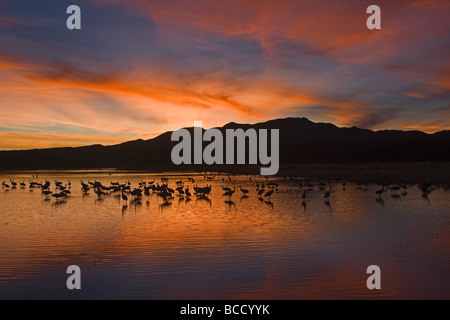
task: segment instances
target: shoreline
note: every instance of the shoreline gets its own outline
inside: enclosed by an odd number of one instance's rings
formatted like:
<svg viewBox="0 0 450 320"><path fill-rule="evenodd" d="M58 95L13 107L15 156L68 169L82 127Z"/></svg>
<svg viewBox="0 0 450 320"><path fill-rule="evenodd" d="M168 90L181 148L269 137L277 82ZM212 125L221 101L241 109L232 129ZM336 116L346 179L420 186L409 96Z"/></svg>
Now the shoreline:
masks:
<svg viewBox="0 0 450 320"><path fill-rule="evenodd" d="M450 162L393 162L389 163L365 163L333 164L315 164L281 165L280 170L277 175L270 177L277 178L299 178L315 180L332 181L344 181L360 183L380 183L382 182L415 184L424 182L438 184L446 184L450 183ZM210 170L206 171L194 170L184 167L175 168L178 170L145 170L105 168L89 169L59 169L51 170L47 169L35 170L0 170L0 175L17 174L82 174L131 174L135 173L139 174L172 175L176 174L185 175L218 174L243 175L259 176L254 167L243 165L229 171L230 167L219 168L215 166L205 168Z"/></svg>

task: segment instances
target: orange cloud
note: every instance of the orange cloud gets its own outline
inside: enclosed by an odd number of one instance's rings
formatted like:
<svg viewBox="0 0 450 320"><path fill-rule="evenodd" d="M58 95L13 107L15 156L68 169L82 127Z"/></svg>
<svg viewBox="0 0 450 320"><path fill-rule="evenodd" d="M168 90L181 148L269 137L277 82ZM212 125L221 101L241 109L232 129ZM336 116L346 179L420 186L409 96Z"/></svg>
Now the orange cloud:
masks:
<svg viewBox="0 0 450 320"><path fill-rule="evenodd" d="M57 147L78 146L82 146L96 144L103 144L108 145L121 143L126 141L126 139L122 137L95 136L91 135L69 134L33 133L22 133L0 132L0 149L5 150L28 149Z"/></svg>
<svg viewBox="0 0 450 320"><path fill-rule="evenodd" d="M448 37L447 3L443 1L382 1L378 3L382 9L382 31L368 31L365 25L369 1L328 1L316 2L292 0L279 1L233 0L218 2L203 0L146 1L130 0L124 7L123 1L115 1L124 11L124 19L137 16L150 20L155 27L149 31L155 40L147 57L147 34L133 34L126 45L138 47L132 54L124 50L125 66L114 63L115 59L95 46L89 47L95 54L64 48L49 42L57 54L34 54L33 47L39 52L48 52L48 43L18 36L0 35L9 44L0 50L0 127L7 127L11 123L20 128L58 124L94 129L105 135L126 133L131 137L142 137L148 132L161 132L192 125L193 120L203 120L204 125L210 127L222 125L227 122L256 122L284 116L307 116L316 121L329 121L341 126L355 125L372 128L386 125L402 129L421 120L413 117L405 120L392 117L398 98L419 103L414 97L427 104L429 98L446 96L450 87L450 73L446 56L442 55L431 61L423 50L417 50L430 35L439 40ZM15 29L21 20L2 17L0 23ZM109 5L115 0L91 0L94 4ZM446 128L445 120L440 119L435 128ZM433 53L446 43L437 41ZM115 48L110 39L101 42ZM54 145L59 145L58 139L52 137ZM251 46L250 52L240 45ZM88 142L82 134L79 141ZM16 139L16 145L20 148L22 142ZM421 54L415 60L416 50ZM31 48L27 54L23 47ZM428 118L423 124L431 124Z"/></svg>

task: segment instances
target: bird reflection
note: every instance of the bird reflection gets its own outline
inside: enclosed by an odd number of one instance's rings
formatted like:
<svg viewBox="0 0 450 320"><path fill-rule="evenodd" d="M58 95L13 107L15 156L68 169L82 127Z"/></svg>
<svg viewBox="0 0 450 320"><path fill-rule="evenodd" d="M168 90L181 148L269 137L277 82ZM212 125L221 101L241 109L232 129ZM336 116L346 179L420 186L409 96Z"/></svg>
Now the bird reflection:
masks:
<svg viewBox="0 0 450 320"><path fill-rule="evenodd" d="M399 200L401 200L401 196L396 194L393 194L391 195L392 199Z"/></svg>
<svg viewBox="0 0 450 320"><path fill-rule="evenodd" d="M94 202L97 206L97 204L102 204L104 202L104 198L98 198L94 200Z"/></svg>
<svg viewBox="0 0 450 320"><path fill-rule="evenodd" d="M229 210L232 210L230 209L235 208L235 203L231 200L225 200L224 203L228 205Z"/></svg>
<svg viewBox="0 0 450 320"><path fill-rule="evenodd" d="M243 199L247 199L250 197L246 195L242 195L244 196L241 196L240 201L245 200Z"/></svg>
<svg viewBox="0 0 450 320"><path fill-rule="evenodd" d="M430 204L430 200L428 196L428 194L424 193L421 195L422 199L426 200L428 202L428 206Z"/></svg>
<svg viewBox="0 0 450 320"><path fill-rule="evenodd" d="M272 211L274 207L274 205L269 199L268 201L264 201L264 203L270 207L271 207Z"/></svg>
<svg viewBox="0 0 450 320"><path fill-rule="evenodd" d="M330 201L326 200L328 201L324 201L324 203L328 208L329 206L330 211L330 213L332 209Z"/></svg>
<svg viewBox="0 0 450 320"><path fill-rule="evenodd" d="M202 201L207 202L210 206L210 207L212 206L212 202L208 197L204 195L201 195L197 197L197 201Z"/></svg>
<svg viewBox="0 0 450 320"><path fill-rule="evenodd" d="M376 198L375 200L377 204L382 205L383 209L385 207L385 203L383 199L381 198Z"/></svg>
<svg viewBox="0 0 450 320"><path fill-rule="evenodd" d="M161 211L165 209L170 207L172 204L172 202L165 200L167 201L165 201L161 204L159 206L161 210Z"/></svg>
<svg viewBox="0 0 450 320"><path fill-rule="evenodd" d="M68 202L64 199L58 199L58 200L52 203L52 207L55 207L60 206L67 203Z"/></svg>

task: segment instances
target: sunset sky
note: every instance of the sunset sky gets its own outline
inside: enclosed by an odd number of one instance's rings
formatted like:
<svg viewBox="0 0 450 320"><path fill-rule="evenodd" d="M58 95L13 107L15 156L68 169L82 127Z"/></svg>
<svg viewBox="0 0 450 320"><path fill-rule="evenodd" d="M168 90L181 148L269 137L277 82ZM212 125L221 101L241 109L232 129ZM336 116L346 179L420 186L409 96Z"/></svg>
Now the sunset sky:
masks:
<svg viewBox="0 0 450 320"><path fill-rule="evenodd" d="M86 145L99 143L109 145L139 138L148 139L166 131L193 125L193 121L203 121L205 128L224 125L229 122L252 123L283 117L306 117L315 122L331 122L339 126L355 126L377 130L388 129L419 130L433 132L450 129L450 2L446 0L389 1L341 0L304 1L300 0L86 0L82 1L48 0L0 0L0 150ZM67 30L66 25L66 8L72 4L80 5L82 15L82 30ZM368 30L366 8L372 4L380 5L382 12L382 30Z"/></svg>

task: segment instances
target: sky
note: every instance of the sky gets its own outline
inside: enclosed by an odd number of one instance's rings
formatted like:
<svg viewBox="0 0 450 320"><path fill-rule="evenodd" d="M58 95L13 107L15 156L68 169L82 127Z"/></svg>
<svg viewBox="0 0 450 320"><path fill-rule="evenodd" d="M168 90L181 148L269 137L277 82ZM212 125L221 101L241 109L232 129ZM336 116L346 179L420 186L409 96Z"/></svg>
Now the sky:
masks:
<svg viewBox="0 0 450 320"><path fill-rule="evenodd" d="M388 129L419 130L431 133L450 129L450 2L443 0L398 0L394 1L334 0L305 1L301 0L82 0L0 0L0 150L24 149L99 144L109 145L136 139L149 139L167 131L193 126L194 121L202 121L205 128L221 126L229 122L252 123L287 117L306 117L315 122L330 122L340 126L355 126L377 130ZM70 30L66 27L67 7L74 4L81 8L81 30ZM373 3L381 8L381 30L367 30L367 7Z"/></svg>

